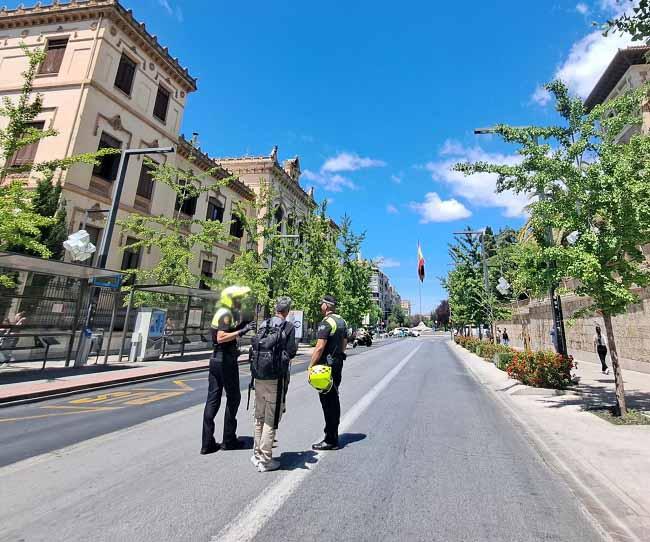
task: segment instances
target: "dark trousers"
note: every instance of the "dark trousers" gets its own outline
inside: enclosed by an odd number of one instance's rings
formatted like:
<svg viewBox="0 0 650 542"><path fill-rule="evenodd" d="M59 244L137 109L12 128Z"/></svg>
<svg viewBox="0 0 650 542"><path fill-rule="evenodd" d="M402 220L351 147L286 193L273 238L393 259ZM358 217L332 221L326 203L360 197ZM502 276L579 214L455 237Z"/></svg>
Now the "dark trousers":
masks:
<svg viewBox="0 0 650 542"><path fill-rule="evenodd" d="M336 364L332 366L332 374L334 385L328 393L320 393L319 397L323 410L325 422L325 443L338 445L338 431L340 420L340 403L338 390L342 379L342 364Z"/></svg>
<svg viewBox="0 0 650 542"><path fill-rule="evenodd" d="M241 400L239 373L237 357L226 352L218 351L210 361L209 372L209 385L203 419L202 448L210 448L216 444L214 436L215 426L214 420L220 407L223 390L225 389L227 401L225 406L223 443L231 443L236 440L237 421L236 416Z"/></svg>
<svg viewBox="0 0 650 542"><path fill-rule="evenodd" d="M608 351L606 346L602 345L598 345L597 348L597 352L599 356L601 363L601 367L604 372L608 367L606 363L606 359L607 353Z"/></svg>

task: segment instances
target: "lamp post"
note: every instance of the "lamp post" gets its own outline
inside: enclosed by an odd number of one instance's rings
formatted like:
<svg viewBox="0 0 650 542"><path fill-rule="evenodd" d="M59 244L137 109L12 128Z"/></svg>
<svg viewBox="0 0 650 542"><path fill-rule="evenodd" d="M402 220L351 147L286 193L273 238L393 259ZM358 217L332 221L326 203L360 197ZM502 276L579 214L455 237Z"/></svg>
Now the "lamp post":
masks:
<svg viewBox="0 0 650 542"><path fill-rule="evenodd" d="M124 149L121 154L116 181L113 189L111 206L109 210L98 253L97 267L105 268L107 260L122 193L130 157L136 155L174 153L174 147L162 147L158 148ZM92 328L97 304L99 297L99 289L95 288L91 296L77 351L77 359L82 352L81 358L86 358L89 353L89 349L85 342L90 340L90 332ZM85 359L75 361L77 365L85 364ZM125 320L124 327L129 324ZM107 350L111 347L109 343Z"/></svg>
<svg viewBox="0 0 650 542"><path fill-rule="evenodd" d="M568 355L562 308L560 295L556 293L556 289L555 284L551 284L549 288L549 295L553 319L553 328L555 339L556 352L566 357ZM478 128L473 131L475 135L495 134L496 129L492 127L486 128ZM552 228L548 226L545 231L546 242L549 247L553 244ZM538 188L535 195L543 201L546 197L545 190ZM548 267L554 266L555 262L547 262Z"/></svg>

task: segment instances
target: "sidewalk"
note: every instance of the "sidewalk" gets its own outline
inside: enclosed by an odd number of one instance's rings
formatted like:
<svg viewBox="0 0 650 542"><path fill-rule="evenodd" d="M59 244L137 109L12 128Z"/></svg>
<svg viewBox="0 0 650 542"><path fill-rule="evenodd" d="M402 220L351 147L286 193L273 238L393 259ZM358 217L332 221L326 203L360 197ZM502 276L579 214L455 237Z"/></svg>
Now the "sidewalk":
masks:
<svg viewBox="0 0 650 542"><path fill-rule="evenodd" d="M592 516L608 534L611 540L642 542L650 539L650 425L621 426L612 424L587 411L595 407L606 407L614 404L614 375L602 375L598 364L579 361L576 373L580 378L579 384L564 392L532 388L511 379L492 364L450 342L449 347L483 385L500 401L522 428L547 463L561 474ZM650 411L650 374L625 370L624 375L628 408Z"/></svg>
<svg viewBox="0 0 650 542"><path fill-rule="evenodd" d="M44 371L40 371L41 362L13 364L0 367L0 407L8 403L41 399L53 396L86 390L118 386L132 382L162 378L180 374L208 369L211 350L196 352L188 352L182 361L179 356L171 356L161 360L138 363L111 363L110 356L108 364L91 364L81 368L64 367L62 362L50 362ZM312 348L307 345L299 345L298 355L311 353ZM248 362L248 355L242 355L239 359L240 364Z"/></svg>

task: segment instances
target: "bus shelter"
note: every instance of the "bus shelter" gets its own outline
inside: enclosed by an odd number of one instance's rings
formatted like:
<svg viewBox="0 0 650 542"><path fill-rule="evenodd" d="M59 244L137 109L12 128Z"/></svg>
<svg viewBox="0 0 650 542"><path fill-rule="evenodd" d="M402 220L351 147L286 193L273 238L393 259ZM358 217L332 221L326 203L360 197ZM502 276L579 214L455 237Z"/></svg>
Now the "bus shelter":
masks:
<svg viewBox="0 0 650 542"><path fill-rule="evenodd" d="M119 363L126 354L132 361L136 359L147 360L146 353L150 349L152 359L178 352L183 360L188 346L193 345L198 349L212 347L211 322L220 293L210 290L169 284L167 285L135 285L131 288L118 356ZM134 300L139 292L162 296L165 302L156 307L134 307ZM144 318L134 318L133 313L137 310L140 317L146 312L159 312ZM134 353L135 342L141 343L139 358ZM125 349L129 340L129 352Z"/></svg>
<svg viewBox="0 0 650 542"><path fill-rule="evenodd" d="M18 363L28 361L43 360L43 370L49 358L65 359L65 365L69 365L85 312L88 308L90 287L98 287L104 295L112 298L113 319L123 273L76 263L43 259L38 257L0 251L0 274L9 277L15 285L9 287L0 286L0 362ZM96 340L97 355L102 343Z"/></svg>

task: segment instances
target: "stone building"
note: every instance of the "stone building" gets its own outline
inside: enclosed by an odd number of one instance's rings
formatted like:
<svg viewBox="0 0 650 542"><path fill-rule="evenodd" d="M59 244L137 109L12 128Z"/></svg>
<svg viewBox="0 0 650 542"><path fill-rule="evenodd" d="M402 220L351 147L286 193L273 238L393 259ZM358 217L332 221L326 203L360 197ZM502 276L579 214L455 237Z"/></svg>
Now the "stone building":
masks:
<svg viewBox="0 0 650 542"><path fill-rule="evenodd" d="M182 168L196 167L205 169L215 167L216 163L178 135L188 96L197 89L196 81L182 65L117 0L74 1L0 11L0 96L12 98L19 93L27 60L21 46L44 49L47 55L36 78L35 91L43 95L43 110L36 120L37 127L55 129L57 134L20 151L13 159L17 164L57 159L110 147L117 148L176 147L177 154L150 156L157 161L168 161ZM99 166L76 165L61 175L70 231L76 231L85 220L87 210L107 209L110 203L119 157L105 157ZM153 182L141 157L133 157L129 164L117 219L132 213L170 216L175 212L176 196L169 187ZM239 181L185 205L185 210L201 217L211 214L230 222L233 202L251 202L255 194ZM121 250L129 240L117 230L112 239L107 266L114 269L153 265L157 257L155 250L139 255ZM246 247L246 238L216 247L208 254L203 253L193 264L196 272L214 273ZM102 214L90 213L86 226L94 240L99 239L103 225ZM195 151L198 159L191 166L186 158ZM224 170L219 170L216 180L230 175Z"/></svg>
<svg viewBox="0 0 650 542"><path fill-rule="evenodd" d="M313 190L305 191L300 184L301 171L299 158L287 159L281 165L278 159L278 148L276 145L268 156L248 156L232 158L216 158L220 165L236 176L259 196L262 185L268 187L273 195L274 199L274 220L280 224L280 231L284 234L296 232L300 224L309 213L316 205L313 195ZM263 241L260 241L259 250L263 250ZM333 227L337 226L332 221Z"/></svg>
<svg viewBox="0 0 650 542"><path fill-rule="evenodd" d="M411 304L410 300L402 299L401 302L401 306L406 316L409 317L411 316Z"/></svg>

